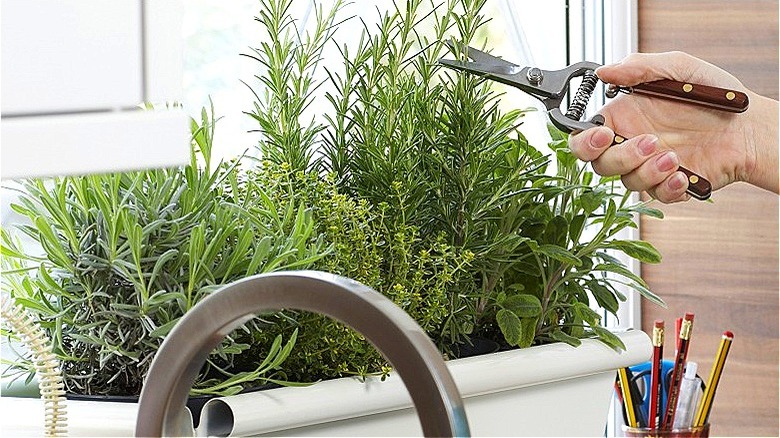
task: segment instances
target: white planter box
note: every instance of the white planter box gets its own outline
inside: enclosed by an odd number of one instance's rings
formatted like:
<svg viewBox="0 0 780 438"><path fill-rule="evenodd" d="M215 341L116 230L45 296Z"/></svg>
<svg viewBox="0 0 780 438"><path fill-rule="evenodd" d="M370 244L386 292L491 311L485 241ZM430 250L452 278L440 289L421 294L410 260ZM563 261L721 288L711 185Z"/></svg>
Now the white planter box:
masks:
<svg viewBox="0 0 780 438"><path fill-rule="evenodd" d="M651 354L651 344L647 335L639 330L619 334L628 349L622 353L617 353L598 341L586 339L578 349L560 343L450 361L448 366L464 400L471 432L475 436L604 436L616 368L636 364L648 360ZM209 401L205 409L199 433L207 435L231 435L240 436L264 434L279 436L420 436L422 432L408 393L397 376L391 376L383 382L373 379L364 384L352 379L341 379L323 382L304 388L282 388Z"/></svg>
<svg viewBox="0 0 780 438"><path fill-rule="evenodd" d="M463 397L471 432L475 436L604 436L616 368L648 361L652 346L647 335L639 330L618 334L628 349L619 354L595 340L586 340L577 349L560 343L450 361L448 366ZM365 384L351 378L321 382L306 388L282 388L211 400L204 410L198 435L208 435L339 436L421 436L421 428L407 391L398 377L392 374L385 382L370 378ZM110 424L83 405L70 402L68 408L72 435L112 435L131 434L136 409L128 409L126 421L111 420ZM7 432L7 418L18 421L42 423L41 416L13 415L14 406L22 406L7 400L0 407L4 413L3 432ZM12 430L18 434L25 431L18 423ZM128 430L116 429L120 423Z"/></svg>

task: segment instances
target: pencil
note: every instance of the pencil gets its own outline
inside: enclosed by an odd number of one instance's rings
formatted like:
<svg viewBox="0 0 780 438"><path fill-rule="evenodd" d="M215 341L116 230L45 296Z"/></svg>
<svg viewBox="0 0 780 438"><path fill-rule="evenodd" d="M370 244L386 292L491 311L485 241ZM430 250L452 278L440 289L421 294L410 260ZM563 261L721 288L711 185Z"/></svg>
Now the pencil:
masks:
<svg viewBox="0 0 780 438"><path fill-rule="evenodd" d="M618 368L619 381L625 414L628 421L628 426L634 428L638 427L636 415L635 414L634 405L628 379L627 368Z"/></svg>
<svg viewBox="0 0 780 438"><path fill-rule="evenodd" d="M620 373L616 373L616 378L614 384L615 391L618 402L623 406L624 401L622 395L622 389L620 383ZM621 411L624 423L628 426L629 422L627 415L626 409L622 407Z"/></svg>
<svg viewBox="0 0 780 438"><path fill-rule="evenodd" d="M677 318L675 321L675 326L676 330L675 335L675 356L677 353L678 348L679 350L679 342L680 334L683 318Z"/></svg>
<svg viewBox="0 0 780 438"><path fill-rule="evenodd" d="M674 367L672 373L672 378L667 397L667 403L665 416L664 416L661 429L668 430L672 429L677 404L681 382L683 374L694 317L694 313L686 313L682 322L678 342L678 348L675 357Z"/></svg>
<svg viewBox="0 0 780 438"><path fill-rule="evenodd" d="M660 419L659 416L662 410L661 400L662 400L663 379L661 377L661 362L663 355L664 331L664 320L656 320L654 324L652 340L653 352L651 367L651 373L648 425L649 429L656 429Z"/></svg>
<svg viewBox="0 0 780 438"><path fill-rule="evenodd" d="M733 340L733 333L729 331L724 331L706 386L703 396L694 419L693 426L703 426L708 421L712 406L715 394L731 344Z"/></svg>

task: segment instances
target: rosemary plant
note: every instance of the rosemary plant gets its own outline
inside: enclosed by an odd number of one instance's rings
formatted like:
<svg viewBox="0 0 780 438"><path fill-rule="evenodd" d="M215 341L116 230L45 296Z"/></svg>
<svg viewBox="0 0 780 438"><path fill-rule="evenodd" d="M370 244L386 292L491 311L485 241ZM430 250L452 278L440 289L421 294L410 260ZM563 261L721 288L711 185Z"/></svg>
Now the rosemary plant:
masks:
<svg viewBox="0 0 780 438"><path fill-rule="evenodd" d="M618 240L614 236L622 229L635 226L634 213L661 214L643 204L633 205L612 179L597 179L569 153L564 135L551 128L552 141L548 155L530 145L518 128L524 111L502 112L497 105L501 95L480 79L439 69L435 62L449 50L443 41L456 41L455 47L465 47L480 36L487 19L482 12L485 0L452 0L441 4L420 0L409 0L381 13L376 27L365 25L357 44L337 44L343 59L341 68L326 70L330 110L315 119L295 102L314 100L315 86L291 100L298 83L316 84L316 62L297 69L286 83L262 81L254 113L264 137L259 146L269 160L336 181L340 194L364 203L381 223L381 241L390 242L397 236L414 235L402 254L390 244L375 248L381 261L379 275L360 279L394 299L394 288L405 288L407 279L392 280L398 260L414 260L437 246L452 254L455 262L441 300L447 313L425 328L444 351L476 334L516 347L557 340L577 345L582 337L596 337L614 348L623 348L619 339L601 326L601 315L590 307L593 303L614 314L623 295L616 286L624 283L655 302L662 303L637 276L606 250L618 250L647 263L659 262L660 254L647 242ZM269 78L283 77L282 65L304 66L302 54L322 53L321 37L296 38L292 17L280 20L287 28L261 20L267 32L284 36L254 52ZM274 139L292 136L299 125L292 123L269 125L276 111L299 120L323 120L322 126L312 121L307 131L314 139L283 147ZM316 29L329 34L335 14L319 12ZM260 15L280 17L288 2L281 0L265 7L274 10ZM424 297L442 292L428 286L416 292ZM556 160L557 172L549 172L550 158ZM465 56L460 48L451 56ZM328 268L338 270L338 260ZM285 52L285 61L274 58ZM407 301L396 300L403 308Z"/></svg>

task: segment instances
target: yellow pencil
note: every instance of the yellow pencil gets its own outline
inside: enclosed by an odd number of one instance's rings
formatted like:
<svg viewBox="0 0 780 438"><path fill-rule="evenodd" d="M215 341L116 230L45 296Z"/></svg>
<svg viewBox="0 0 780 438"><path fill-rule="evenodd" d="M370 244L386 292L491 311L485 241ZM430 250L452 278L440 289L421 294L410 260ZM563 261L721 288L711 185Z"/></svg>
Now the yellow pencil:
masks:
<svg viewBox="0 0 780 438"><path fill-rule="evenodd" d="M634 405L630 389L626 368L621 368L618 370L619 378L619 385L623 399L623 403L627 418L629 423L628 427L638 427L636 416L634 409Z"/></svg>
<svg viewBox="0 0 780 438"><path fill-rule="evenodd" d="M702 399L698 407L693 426L697 427L702 426L707 423L711 410L713 401L718 384L723 371L724 366L733 338L733 333L726 330L723 334L706 386Z"/></svg>

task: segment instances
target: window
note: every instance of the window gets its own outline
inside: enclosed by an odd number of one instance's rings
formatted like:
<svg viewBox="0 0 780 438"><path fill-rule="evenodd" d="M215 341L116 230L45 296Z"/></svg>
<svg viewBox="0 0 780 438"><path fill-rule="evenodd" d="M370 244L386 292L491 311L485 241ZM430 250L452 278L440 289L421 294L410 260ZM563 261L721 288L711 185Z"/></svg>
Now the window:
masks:
<svg viewBox="0 0 780 438"><path fill-rule="evenodd" d="M258 45L262 37L259 26L253 19L257 9L255 0L238 0L230 2L211 2L207 0L188 1L184 19L184 105L192 113L209 104L209 97L213 100L217 115L223 117L218 126L217 148L225 155L239 154L252 147L256 138L246 132L254 128L254 122L240 112L251 108L252 98L243 81L250 85L255 85L253 75L258 74L257 62L238 55L250 53L249 47ZM529 7L517 2L504 0L488 2L485 9L491 21L487 27L489 31L490 49L496 54L519 64L534 64L546 69L558 69L567 65L566 17L567 1L561 0L538 2ZM339 34L359 33L361 29L360 19L370 22L377 19L377 8L383 10L392 7L392 0L362 0L347 5L341 12L344 17L355 16L340 26ZM550 139L545 130L546 116L541 112L529 114L524 132L533 145L545 144ZM503 101L508 108L542 107L537 100L515 89L505 86L506 97ZM304 29L312 12L312 1L300 0L294 3L293 16L299 18L298 27ZM322 62L325 68L329 62L327 55ZM330 47L332 54L338 59L338 53Z"/></svg>
<svg viewBox="0 0 780 438"><path fill-rule="evenodd" d="M178 165L187 163L189 138L186 114L181 111L141 111L137 106L144 101L172 100L178 97L181 81L179 60L181 53L178 22L181 12L176 2L142 2L138 0L120 0L109 3L98 0L84 0L77 2L29 2L18 0L4 0L1 30L2 52L2 129L3 145L0 172L4 178L13 178L129 170L150 167Z"/></svg>

